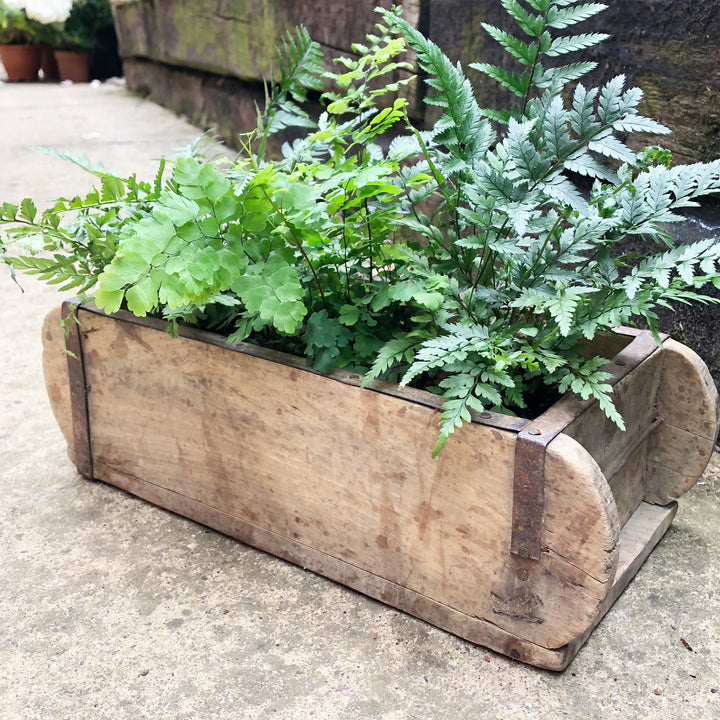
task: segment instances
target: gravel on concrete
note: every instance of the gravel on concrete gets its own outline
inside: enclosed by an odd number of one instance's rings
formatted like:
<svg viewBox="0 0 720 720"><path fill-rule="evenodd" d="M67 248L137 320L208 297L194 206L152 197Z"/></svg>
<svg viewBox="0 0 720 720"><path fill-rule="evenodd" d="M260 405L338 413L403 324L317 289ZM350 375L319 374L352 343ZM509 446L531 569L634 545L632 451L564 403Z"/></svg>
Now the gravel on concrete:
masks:
<svg viewBox="0 0 720 720"><path fill-rule="evenodd" d="M100 483L81 478L69 460L45 396L41 367L40 325L44 314L60 301L55 291L30 279L22 279L23 292L0 270L0 720L143 720L329 719L438 720L574 718L661 718L707 720L720 717L720 467L717 452L704 476L682 502L675 524L565 673L557 674L528 667L464 641L349 590ZM117 171L152 178L154 159L190 142L199 132L182 120L112 84L63 86L0 84L0 202L29 195L44 201L85 190L93 179L75 167L28 149L39 144L84 153Z"/></svg>

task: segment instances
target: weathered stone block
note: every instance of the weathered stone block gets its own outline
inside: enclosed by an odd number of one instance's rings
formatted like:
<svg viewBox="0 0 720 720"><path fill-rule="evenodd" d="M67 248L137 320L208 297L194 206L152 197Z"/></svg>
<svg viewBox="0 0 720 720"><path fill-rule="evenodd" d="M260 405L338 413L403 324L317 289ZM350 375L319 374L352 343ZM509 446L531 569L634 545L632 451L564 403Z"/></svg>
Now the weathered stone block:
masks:
<svg viewBox="0 0 720 720"><path fill-rule="evenodd" d="M248 81L260 81L271 78L277 67L275 48L288 31L299 25L305 25L313 38L320 43L329 59L350 51L352 43L362 41L378 20L373 11L376 7L390 8L393 0L314 0L313 4L300 0L217 0L199 3L192 0L127 0L114 6L120 51L124 58L141 58L231 76ZM403 4L407 17L412 21L419 13L419 0L406 0Z"/></svg>
<svg viewBox="0 0 720 720"><path fill-rule="evenodd" d="M715 0L680 2L674 0L615 0L607 4L609 8L578 27L578 31L611 33L611 39L583 54L583 59L594 59L599 67L582 82L591 86L600 85L620 74L625 74L628 85L640 86L646 94L640 110L674 130L672 136L662 138L662 144L671 149L679 162L707 161L720 156L720 6ZM497 43L486 35L481 26L484 21L515 33L516 28L497 0L430 0L428 34L453 60L459 60L464 66L479 59L513 70L518 68ZM469 69L468 74L482 106L509 107L515 99L478 72ZM636 135L630 141L636 147L657 143L657 137Z"/></svg>

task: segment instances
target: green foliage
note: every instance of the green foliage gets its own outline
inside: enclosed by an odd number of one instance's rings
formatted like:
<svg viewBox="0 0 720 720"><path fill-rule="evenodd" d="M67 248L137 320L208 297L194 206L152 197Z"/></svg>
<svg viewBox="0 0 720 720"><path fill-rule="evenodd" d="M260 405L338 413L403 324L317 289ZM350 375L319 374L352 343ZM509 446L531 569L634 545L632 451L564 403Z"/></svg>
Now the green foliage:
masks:
<svg viewBox="0 0 720 720"><path fill-rule="evenodd" d="M70 14L60 30L59 34L52 42L54 47L72 50L91 50L97 45L99 33L112 26L113 22L109 0L74 0Z"/></svg>
<svg viewBox="0 0 720 720"><path fill-rule="evenodd" d="M635 154L622 140L630 132L665 134L667 129L637 112L643 94L619 76L597 89L577 82L594 64L585 62L556 63L556 59L594 46L606 35L567 30L605 7L571 0L500 0L519 32L487 25L484 30L507 51L518 70L479 63L471 66L497 80L520 99L513 108L481 110L462 68L402 19L399 10L382 11L377 31L338 63L340 72L325 72L319 48L303 28L287 36L278 53L279 84L267 90L267 102L255 131L243 139L247 151L228 167L190 153L148 184L110 174L80 158L66 157L96 175L100 186L85 197L62 201L39 214L33 201L0 205L0 223L8 228L1 249L8 264L64 286L94 292L95 302L109 313L123 307L138 315L164 315L172 333L180 321L226 332L231 342L244 340L302 354L320 372L339 367L365 373L365 384L376 378L427 388L444 397L435 455L449 436L479 411L522 412L546 386L597 400L604 413L622 428L602 358L587 356L587 344L598 334L640 317L655 329L656 309L677 303L712 301L701 293L707 282L720 288L720 244L708 241L677 247L666 229L702 196L720 191L720 162L672 167L668 151L653 146ZM426 102L441 109L435 127L421 133L410 125L402 92L410 67L402 58L410 48L429 85ZM266 159L267 138L287 126L305 128L303 137L284 147L281 159ZM312 120L300 104L327 86L321 117ZM619 240L635 236L642 252L620 252Z"/></svg>
<svg viewBox="0 0 720 720"><path fill-rule="evenodd" d="M277 50L277 56L280 79L278 83L266 88L266 105L264 113L258 113L257 130L260 140L257 155L258 159L264 158L266 142L269 136L288 127L315 127L307 112L298 103L306 102L308 91L322 92L323 56L319 45L312 41L305 27L298 27L294 33L288 33Z"/></svg>
<svg viewBox="0 0 720 720"><path fill-rule="evenodd" d="M39 24L27 18L24 10L20 9L11 9L4 3L0 0L0 44L20 44L31 43L35 37L39 28Z"/></svg>

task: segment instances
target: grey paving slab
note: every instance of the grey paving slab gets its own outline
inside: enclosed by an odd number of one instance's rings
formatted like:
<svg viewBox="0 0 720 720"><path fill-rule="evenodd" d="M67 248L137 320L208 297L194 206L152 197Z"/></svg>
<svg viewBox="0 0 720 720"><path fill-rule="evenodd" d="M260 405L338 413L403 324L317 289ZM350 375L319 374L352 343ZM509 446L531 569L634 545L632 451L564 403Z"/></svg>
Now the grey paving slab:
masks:
<svg viewBox="0 0 720 720"><path fill-rule="evenodd" d="M70 462L45 397L40 360L40 325L44 314L60 300L54 290L25 279L22 294L0 267L0 710L0 720L160 720L301 718L415 720L582 718L720 718L720 469L717 454L703 478L685 498L671 530L565 674L553 674L520 665L103 484L81 479ZM27 194L45 200L84 189L90 181L81 171L27 149L33 145L48 145L83 152L117 170L153 173L153 159L194 138L198 131L172 115L113 86L0 85L0 199L16 200Z"/></svg>

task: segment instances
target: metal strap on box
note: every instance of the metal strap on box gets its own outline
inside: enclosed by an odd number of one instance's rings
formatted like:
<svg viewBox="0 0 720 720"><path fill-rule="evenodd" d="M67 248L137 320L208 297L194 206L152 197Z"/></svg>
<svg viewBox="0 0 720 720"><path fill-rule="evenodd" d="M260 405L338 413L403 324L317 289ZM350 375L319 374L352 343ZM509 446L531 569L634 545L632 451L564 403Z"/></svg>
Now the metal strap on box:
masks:
<svg viewBox="0 0 720 720"><path fill-rule="evenodd" d="M584 401L568 396L537 418L524 426L518 433L515 446L511 554L524 559L539 560L542 549L542 535L545 493L545 463L547 447L551 441L567 428L586 410L594 404L593 400ZM657 350L658 346L650 335L628 328L618 328L619 333L635 337L603 370L612 374L609 384L614 385ZM658 417L649 427L642 431L613 472L617 473L629 456L662 421ZM660 335L662 341L667 335Z"/></svg>
<svg viewBox="0 0 720 720"><path fill-rule="evenodd" d="M93 478L93 468L90 437L90 427L88 405L88 390L86 378L80 327L76 312L79 307L79 302L75 300L63 301L62 308L62 315L66 336L66 345L72 417L74 461L79 472L85 477Z"/></svg>

